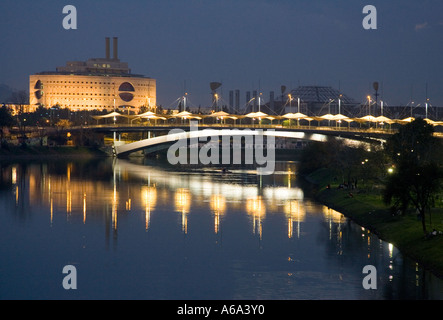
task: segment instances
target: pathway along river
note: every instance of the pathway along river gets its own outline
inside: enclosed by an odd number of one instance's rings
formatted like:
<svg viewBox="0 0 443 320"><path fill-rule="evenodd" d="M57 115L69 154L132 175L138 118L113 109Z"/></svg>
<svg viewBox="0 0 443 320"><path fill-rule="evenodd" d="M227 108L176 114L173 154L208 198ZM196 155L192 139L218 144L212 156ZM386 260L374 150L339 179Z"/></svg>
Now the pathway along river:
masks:
<svg viewBox="0 0 443 320"><path fill-rule="evenodd" d="M378 239L375 235L346 219L343 215L307 198L297 183L295 162L277 162L275 175L259 177L253 169L238 169L226 173L213 168L176 169L155 160L122 161L107 160L1 163L0 216L0 299L268 299L272 300L293 299L441 299L443 295L443 282L403 256L395 247ZM365 275L361 272L366 264L377 267L377 290L365 290L361 284ZM64 265L73 265L77 270L77 290L65 290L62 285Z"/></svg>

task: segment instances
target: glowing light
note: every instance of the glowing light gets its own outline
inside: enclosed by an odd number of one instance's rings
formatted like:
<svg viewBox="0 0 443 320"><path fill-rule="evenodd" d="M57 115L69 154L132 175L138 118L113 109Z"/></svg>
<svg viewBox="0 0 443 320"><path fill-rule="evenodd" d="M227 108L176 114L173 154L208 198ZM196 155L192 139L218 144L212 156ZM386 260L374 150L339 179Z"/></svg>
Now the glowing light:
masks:
<svg viewBox="0 0 443 320"><path fill-rule="evenodd" d="M113 229L116 230L117 230L117 222L118 204L118 199L116 186L114 183L114 188L112 200L112 217Z"/></svg>
<svg viewBox="0 0 443 320"><path fill-rule="evenodd" d="M258 196L258 197L250 199L247 200L246 205L246 210L248 214L248 215L252 216L253 220L253 231L255 235L258 231L261 240L262 236L262 222L265 217L266 213L266 210L264 202L261 197L262 196Z"/></svg>
<svg viewBox="0 0 443 320"><path fill-rule="evenodd" d="M392 258L393 256L393 248L394 248L393 244L389 243L388 246L389 253L389 257Z"/></svg>
<svg viewBox="0 0 443 320"><path fill-rule="evenodd" d="M18 168L14 167L12 169L12 176L11 180L12 184L16 184L17 182L17 169Z"/></svg>
<svg viewBox="0 0 443 320"><path fill-rule="evenodd" d="M73 163L69 163L67 167L67 181L70 182L71 178L72 164Z"/></svg>
<svg viewBox="0 0 443 320"><path fill-rule="evenodd" d="M213 210L214 216L214 230L217 235L219 231L220 221L220 217L224 215L226 208L226 198L220 195L213 195L212 194L210 204L212 212Z"/></svg>
<svg viewBox="0 0 443 320"><path fill-rule="evenodd" d="M67 209L67 214L70 214L72 211L72 192L71 190L67 190L67 205L66 203L67 208L66 211Z"/></svg>
<svg viewBox="0 0 443 320"><path fill-rule="evenodd" d="M51 196L50 203L50 220L52 226L53 218L53 200Z"/></svg>
<svg viewBox="0 0 443 320"><path fill-rule="evenodd" d="M288 238L292 238L293 236L293 223L297 221L297 237L300 237L300 222L304 222L306 214L305 208L304 207L299 201L295 200L288 200L285 205L284 207L284 211L288 220Z"/></svg>
<svg viewBox="0 0 443 320"><path fill-rule="evenodd" d="M190 208L191 198L190 193L188 189L181 188L176 190L175 197L175 201L176 211L181 213L182 217L182 231L187 234L187 215L189 212Z"/></svg>
<svg viewBox="0 0 443 320"><path fill-rule="evenodd" d="M323 207L323 215L326 221L330 221L337 224L344 222L345 218L343 214L339 212L327 207Z"/></svg>
<svg viewBox="0 0 443 320"><path fill-rule="evenodd" d="M130 198L126 201L126 211L131 211L132 201Z"/></svg>
<svg viewBox="0 0 443 320"><path fill-rule="evenodd" d="M83 222L85 225L86 217L87 206L86 197L86 192L83 197Z"/></svg>
<svg viewBox="0 0 443 320"><path fill-rule="evenodd" d="M145 229L148 230L150 223L151 211L155 208L157 200L157 189L154 187L150 187L144 186L141 191L145 209Z"/></svg>

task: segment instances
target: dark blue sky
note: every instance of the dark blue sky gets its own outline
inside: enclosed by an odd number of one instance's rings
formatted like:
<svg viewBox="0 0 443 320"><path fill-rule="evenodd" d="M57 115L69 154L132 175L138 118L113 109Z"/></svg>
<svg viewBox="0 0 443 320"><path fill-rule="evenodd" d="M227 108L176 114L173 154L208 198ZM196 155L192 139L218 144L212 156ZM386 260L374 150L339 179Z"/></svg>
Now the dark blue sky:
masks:
<svg viewBox="0 0 443 320"><path fill-rule="evenodd" d="M281 85L296 87L300 85L324 85L338 88L358 101L363 101L367 95L373 93L372 82L378 81L382 84L383 98L388 105L407 104L413 98L416 103L424 103L426 82L431 105L443 106L443 0L333 0L136 0L119 1L113 0L37 0L1 0L0 5L0 41L1 45L0 82L18 89L27 89L29 74L52 70L70 60L84 60L105 55L105 37L119 36L119 58L129 64L133 73L143 74L157 79L158 104L168 107L183 93L184 81L192 105L210 105L209 81L223 81L222 94L227 102L229 90L239 89L243 92L261 88L266 98L272 89L278 94ZM69 4L75 5L78 11L78 30L63 30L63 7ZM367 4L375 5L378 12L378 30L363 30L363 8Z"/></svg>

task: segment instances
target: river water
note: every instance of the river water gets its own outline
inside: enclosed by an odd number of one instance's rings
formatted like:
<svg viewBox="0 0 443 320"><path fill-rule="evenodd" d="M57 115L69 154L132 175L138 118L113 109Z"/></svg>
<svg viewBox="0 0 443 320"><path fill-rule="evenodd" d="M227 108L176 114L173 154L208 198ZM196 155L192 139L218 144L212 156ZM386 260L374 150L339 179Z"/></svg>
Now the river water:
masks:
<svg viewBox="0 0 443 320"><path fill-rule="evenodd" d="M405 257L391 244L381 241L373 234L346 219L343 215L311 200L299 185L295 162L277 162L275 175L261 177L251 168L241 168L225 172L215 168L179 168L166 165L162 160L109 160L13 162L1 164L0 213L0 299L115 299L184 300L205 299L217 300L256 299L262 300L313 299L443 299L443 282ZM376 289L364 289L363 282L368 275L377 277L370 282ZM67 277L77 286L75 290L66 290L63 284ZM374 265L377 273L365 274L361 271L367 265ZM62 272L66 265L75 266L75 272Z"/></svg>

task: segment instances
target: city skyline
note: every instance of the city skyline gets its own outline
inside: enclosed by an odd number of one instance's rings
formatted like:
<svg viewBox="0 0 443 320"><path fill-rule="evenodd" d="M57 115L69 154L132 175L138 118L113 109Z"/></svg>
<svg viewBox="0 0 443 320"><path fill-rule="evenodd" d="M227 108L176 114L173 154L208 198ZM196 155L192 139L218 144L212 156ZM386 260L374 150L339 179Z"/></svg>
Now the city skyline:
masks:
<svg viewBox="0 0 443 320"><path fill-rule="evenodd" d="M206 107L211 105L210 82L217 81L223 83L220 93L227 105L229 100L229 91L238 89L242 92L260 90L266 98L272 90L278 95L283 84L290 90L302 85L332 86L362 103L368 95L374 93L372 82L380 82L380 94L387 105L406 105L412 101L423 105L428 97L432 106L443 106L443 86L439 77L443 70L439 55L442 50L443 19L439 15L443 8L443 4L437 0L419 1L344 1L329 2L322 0L311 2L230 0L206 2L192 1L131 1L124 4L113 0L88 2L81 0L64 3L49 0L37 3L5 0L0 5L3 49L0 67L3 78L0 82L18 90L27 88L29 74L47 71L55 71L56 67L74 60L83 61L92 57L104 57L103 37L120 37L120 56L131 65L132 72L157 79L158 104L167 108L175 106L173 102L187 91L190 105ZM61 24L65 15L61 10L69 3L77 8L78 30L65 30ZM361 24L365 16L361 11L367 3L377 7L377 30L365 30Z"/></svg>

